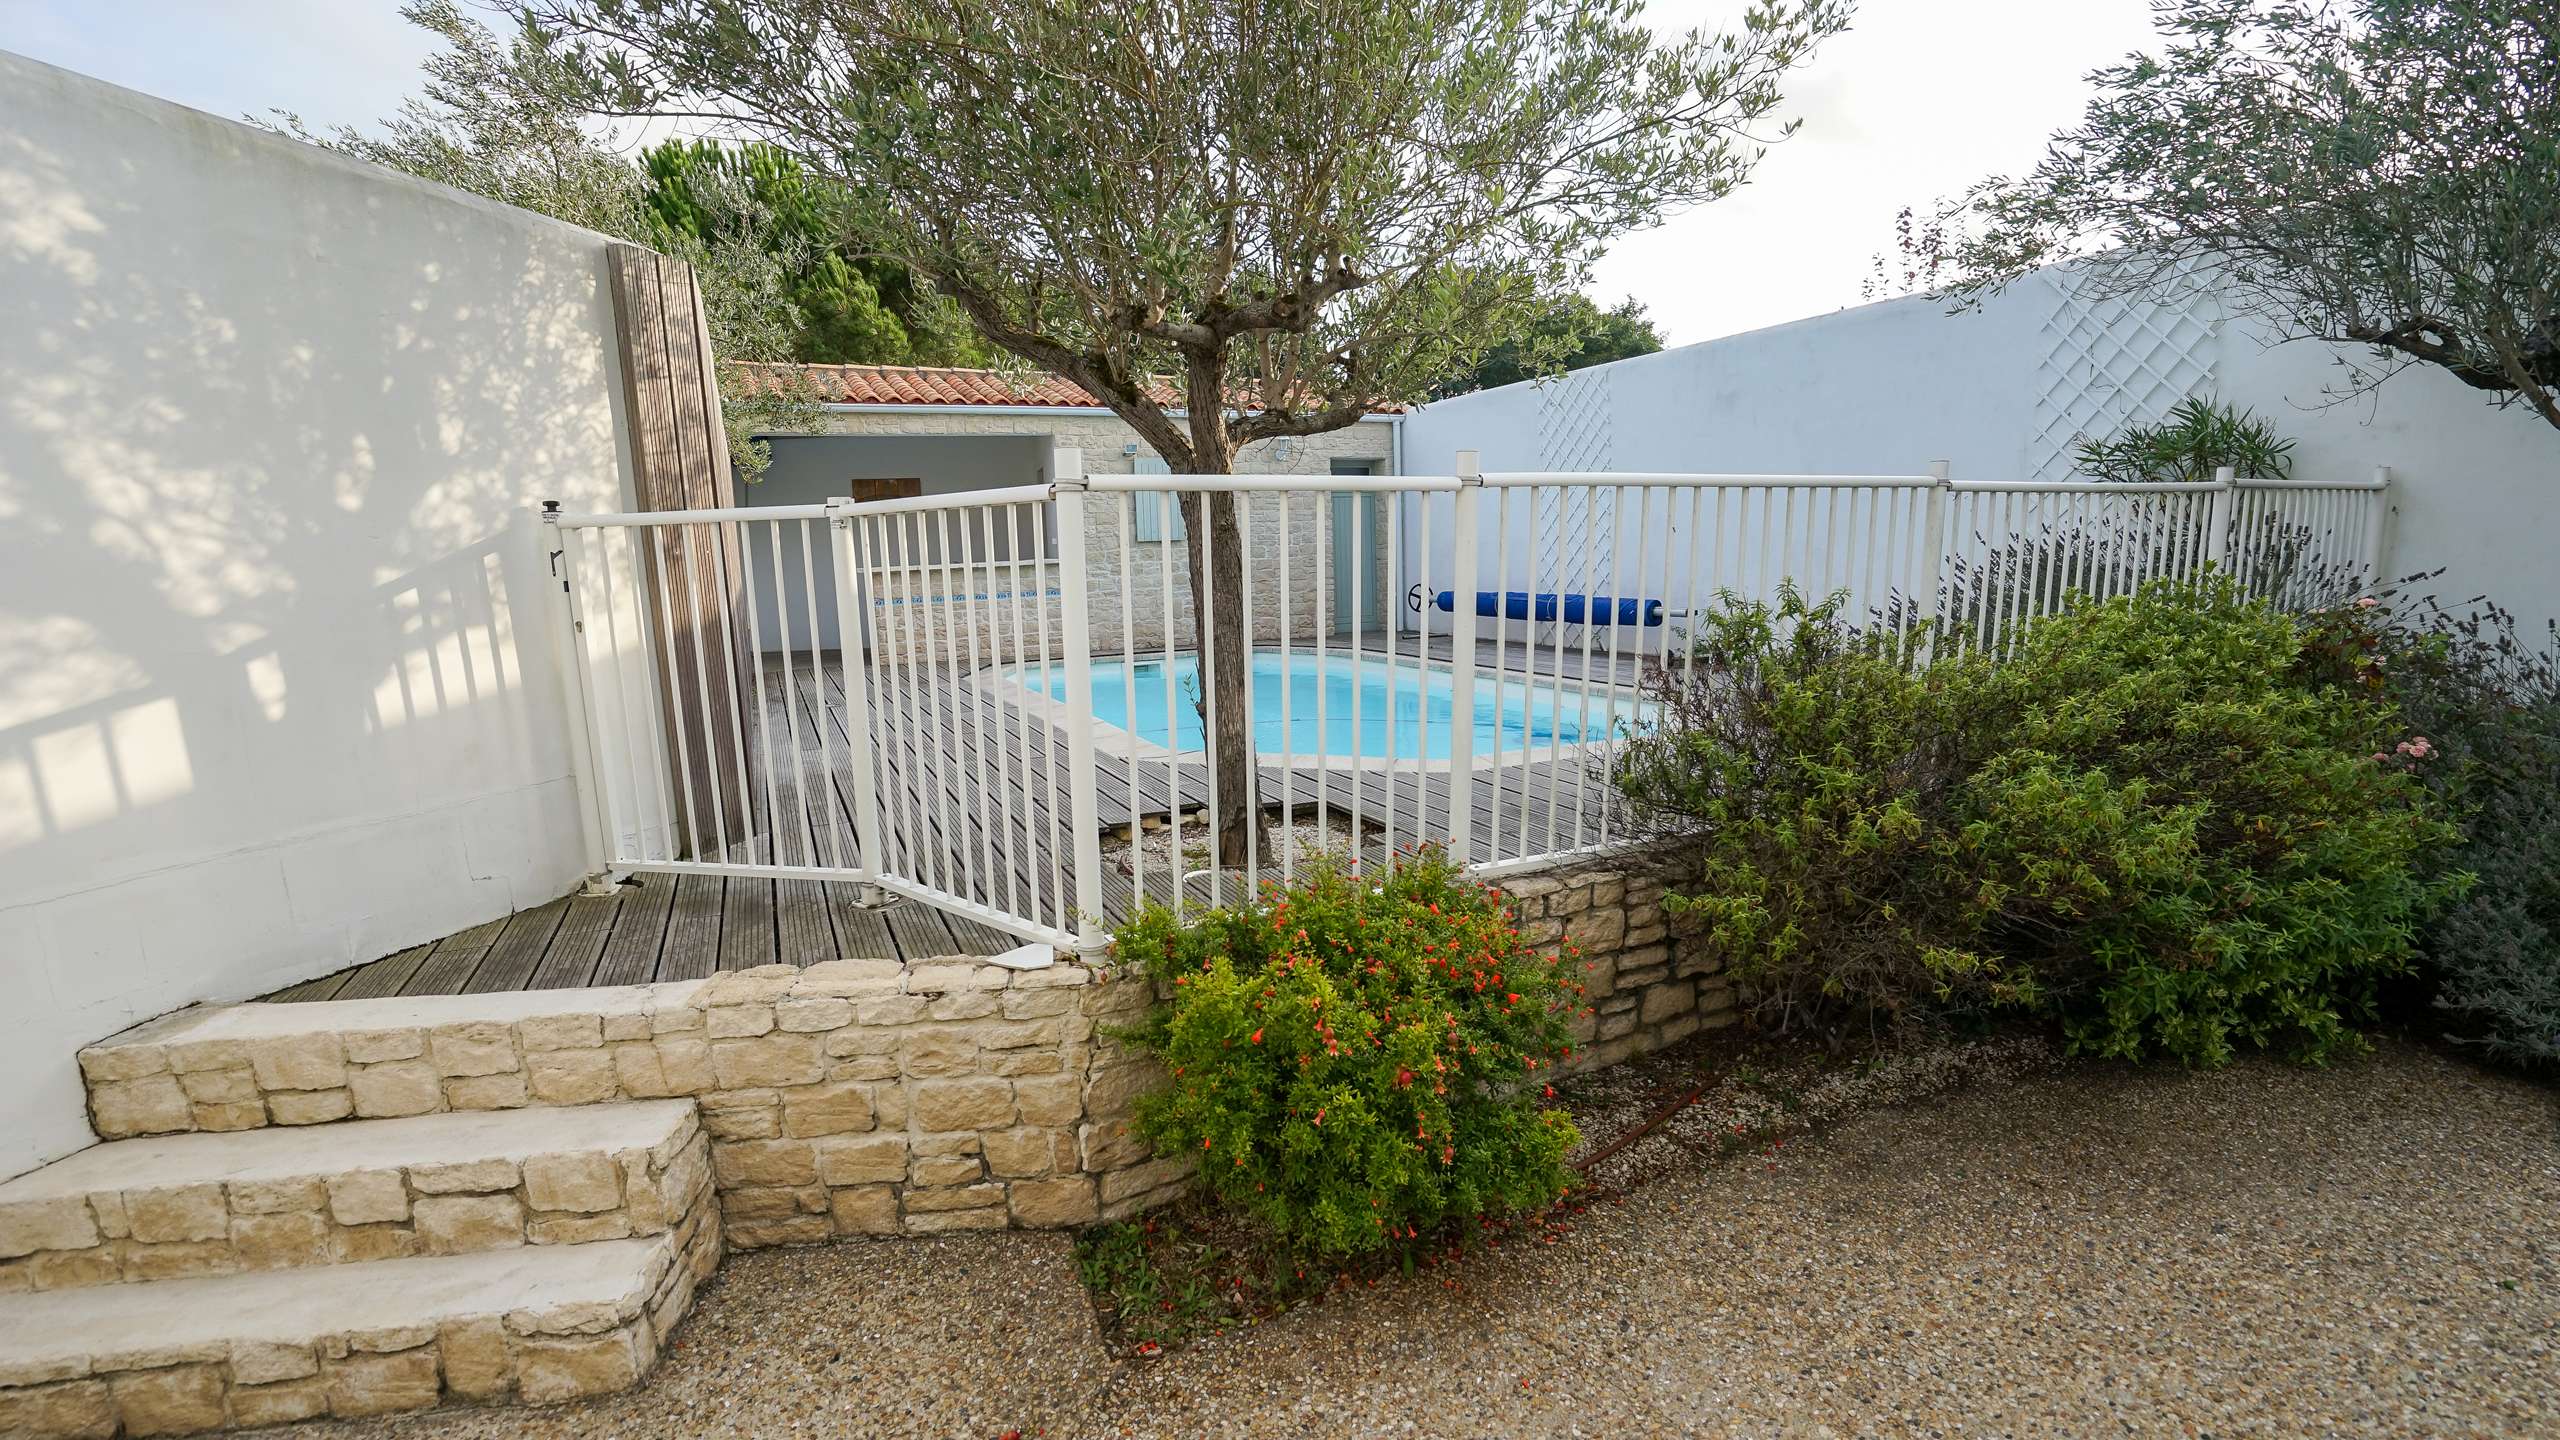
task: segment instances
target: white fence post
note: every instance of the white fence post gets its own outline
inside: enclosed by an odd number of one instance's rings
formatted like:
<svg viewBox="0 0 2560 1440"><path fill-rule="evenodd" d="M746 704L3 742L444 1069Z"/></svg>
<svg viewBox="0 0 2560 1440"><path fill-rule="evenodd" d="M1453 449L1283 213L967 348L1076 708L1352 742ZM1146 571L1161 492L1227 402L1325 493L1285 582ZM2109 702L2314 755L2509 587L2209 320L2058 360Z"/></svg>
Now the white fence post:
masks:
<svg viewBox="0 0 2560 1440"><path fill-rule="evenodd" d="M2217 467L2215 474L2215 488L2211 493L2207 519L2206 563L2217 570L2227 570L2229 545L2237 483L2236 470L2230 466Z"/></svg>
<svg viewBox="0 0 2560 1440"><path fill-rule="evenodd" d="M1458 450L1455 468L1460 487L1454 493L1451 647L1452 700L1448 781L1448 854L1460 866L1469 862L1473 835L1473 728L1476 664L1479 504L1483 491L1478 451ZM1426 633L1429 602L1425 599Z"/></svg>
<svg viewBox="0 0 2560 1440"><path fill-rule="evenodd" d="M1919 598L1921 618L1933 628L1943 621L1941 589L1947 566L1947 559L1954 547L1946 532L1948 497L1952 488L1951 461L1939 460L1931 463L1928 470L1934 481L1928 489L1921 541L1927 555L1924 597ZM1936 638L1933 633L1926 642L1930 654L1936 649Z"/></svg>
<svg viewBox="0 0 2560 1440"><path fill-rule="evenodd" d="M2387 568L2392 538L2391 531L2396 512L2391 502L2392 469L2388 466L2377 466L2374 471L2374 488L2371 494L2372 511L2368 518L2365 564L2368 587L2378 588L2388 582Z"/></svg>
<svg viewBox="0 0 2560 1440"><path fill-rule="evenodd" d="M885 904L888 895L876 882L883 872L884 844L880 825L869 696L869 656L865 653L859 606L866 602L866 577L857 552L849 497L831 497L826 503L833 561L841 688L845 698L848 765L853 780L854 837L864 905ZM811 649L816 653L816 636L811 636ZM825 695L822 683L816 693Z"/></svg>
<svg viewBox="0 0 2560 1440"><path fill-rule="evenodd" d="M560 525L560 502L544 500L540 511L550 574L559 586L548 602L553 615L554 659L570 724L568 737L574 788L578 796L586 864L582 895L602 896L616 893L608 878L610 856L618 851L617 827L608 798L601 789L596 758L600 750L583 649L583 625L578 613L574 561L567 533Z"/></svg>
<svg viewBox="0 0 2560 1440"><path fill-rule="evenodd" d="M1087 567L1087 489L1081 449L1064 446L1055 451L1055 482L1065 679L1064 720L1068 742L1070 827L1076 907L1073 926L1079 953L1090 957L1107 944L1099 929L1103 909L1089 608L1090 578Z"/></svg>

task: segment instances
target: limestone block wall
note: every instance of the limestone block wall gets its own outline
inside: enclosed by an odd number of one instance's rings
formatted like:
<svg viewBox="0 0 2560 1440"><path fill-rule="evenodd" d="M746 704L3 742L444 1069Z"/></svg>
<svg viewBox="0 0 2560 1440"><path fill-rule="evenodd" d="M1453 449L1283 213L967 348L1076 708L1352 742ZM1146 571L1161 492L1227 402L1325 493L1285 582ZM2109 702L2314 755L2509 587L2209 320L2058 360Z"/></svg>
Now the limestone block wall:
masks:
<svg viewBox="0 0 2560 1440"><path fill-rule="evenodd" d="M1146 982L1065 963L1033 972L956 959L903 968L894 962L846 961L796 970L783 965L713 977L693 1000L701 1035L672 1045L664 1083L697 1086L730 1244L743 1248L862 1235L1073 1226L1132 1214L1180 1190L1189 1160L1157 1161L1128 1135L1128 1102L1157 1081L1159 1070L1100 1032L1140 1018L1150 1000Z"/></svg>
<svg viewBox="0 0 2560 1440"><path fill-rule="evenodd" d="M1105 1033L1140 1018L1153 998L1146 979L1065 962L1029 972L956 957L939 961L838 960L799 969L779 964L693 982L552 994L545 1011L513 1019L374 1016L361 1028L216 1040L149 1026L82 1053L97 1129L105 1137L429 1113L683 1097L695 1100L728 1243L743 1248L861 1235L928 1234L967 1229L1070 1227L1132 1215L1181 1193L1192 1167L1188 1157L1154 1158L1130 1132L1131 1101L1162 1080L1161 1068ZM1623 856L1503 880L1524 936L1541 946L1571 939L1585 959L1592 1014L1578 1018L1576 1070L1613 1064L1736 1020L1735 991L1698 933L1684 933L1663 910L1663 864ZM677 1156L644 1175L664 1195L691 1189ZM525 997L458 997L355 1005L460 1006ZM327 1005L248 1008L322 1016Z"/></svg>
<svg viewBox="0 0 2560 1440"><path fill-rule="evenodd" d="M932 962L851 960L723 973L704 981L534 995L349 1003L369 1008L353 1028L331 1028L331 1005L250 1007L268 1031L306 1015L312 1028L251 1038L201 1038L181 1015L82 1051L98 1133L105 1138L187 1131L683 1097L696 1101L729 1244L746 1247L860 1235L1076 1225L1133 1213L1177 1191L1190 1162L1154 1160L1127 1132L1129 1102L1157 1079L1158 1069L1101 1032L1140 1017L1150 1000L1146 982L1068 963L1022 972L964 957ZM548 1008L512 1019L465 1016L470 1007L540 1003Z"/></svg>
<svg viewBox="0 0 2560 1440"><path fill-rule="evenodd" d="M1737 1017L1734 989L1699 932L1674 924L1662 904L1668 865L1629 855L1499 881L1511 901L1523 937L1543 946L1571 939L1590 967L1586 984L1593 1015L1577 1018L1574 1031L1581 1050L1566 1069L1576 1071L1604 1067L1669 1046L1700 1031L1733 1024Z"/></svg>

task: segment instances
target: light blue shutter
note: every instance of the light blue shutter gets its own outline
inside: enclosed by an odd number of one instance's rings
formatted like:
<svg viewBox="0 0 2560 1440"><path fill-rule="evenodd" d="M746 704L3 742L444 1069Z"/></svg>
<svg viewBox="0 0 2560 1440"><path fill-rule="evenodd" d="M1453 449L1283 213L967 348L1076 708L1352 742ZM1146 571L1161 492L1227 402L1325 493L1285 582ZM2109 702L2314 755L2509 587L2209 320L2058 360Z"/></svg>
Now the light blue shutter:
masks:
<svg viewBox="0 0 2560 1440"><path fill-rule="evenodd" d="M1169 493L1151 493L1134 496L1135 540L1141 542L1185 539L1185 532L1177 498ZM1164 475L1170 473L1168 464L1161 459L1150 457L1138 457L1133 464L1134 473L1144 475Z"/></svg>

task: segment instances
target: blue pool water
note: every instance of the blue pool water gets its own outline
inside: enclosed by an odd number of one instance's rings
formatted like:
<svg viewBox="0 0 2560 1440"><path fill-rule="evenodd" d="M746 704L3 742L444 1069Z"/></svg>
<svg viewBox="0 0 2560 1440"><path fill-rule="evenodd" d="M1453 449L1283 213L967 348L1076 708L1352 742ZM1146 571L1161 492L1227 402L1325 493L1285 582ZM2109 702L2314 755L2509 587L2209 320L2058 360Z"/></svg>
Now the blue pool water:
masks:
<svg viewBox="0 0 2560 1440"><path fill-rule="evenodd" d="M1256 751L1267 759L1288 752L1309 757L1446 759L1455 706L1453 676L1444 668L1346 655L1258 652L1253 657L1250 686ZM1474 687L1472 713L1475 755L1605 739L1615 725L1637 729L1650 719L1653 706L1628 699L1613 702L1596 688L1587 703L1577 685L1511 675L1500 681L1479 675ZM1097 719L1160 746L1195 752L1205 747L1197 656L1176 655L1170 662L1174 695L1168 732L1167 662L1161 658L1137 661L1127 674L1119 662L1097 657L1092 668L1093 712ZM1012 674L1025 687L1063 701L1067 684L1061 665L1015 667Z"/></svg>

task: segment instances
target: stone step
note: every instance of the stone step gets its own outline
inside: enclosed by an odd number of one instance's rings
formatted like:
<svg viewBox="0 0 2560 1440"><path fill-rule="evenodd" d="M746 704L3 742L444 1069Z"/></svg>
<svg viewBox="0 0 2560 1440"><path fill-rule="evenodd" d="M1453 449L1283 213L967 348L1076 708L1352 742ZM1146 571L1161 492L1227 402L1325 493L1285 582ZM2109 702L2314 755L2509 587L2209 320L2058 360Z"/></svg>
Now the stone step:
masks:
<svg viewBox="0 0 2560 1440"><path fill-rule="evenodd" d="M199 1131L223 1132L457 1111L503 1110L532 1104L575 1105L680 1093L672 1088L649 1089L617 1075L611 1045L702 1024L701 1012L687 1005L701 981L652 985L342 1001L201 1006L163 1016L79 1051L94 1131L104 1140Z"/></svg>
<svg viewBox="0 0 2560 1440"><path fill-rule="evenodd" d="M660 1236L533 1249L374 1261L305 1269L0 1296L0 1435L35 1437L162 1435L419 1409L447 1401L547 1403L624 1389L646 1374L721 1254L718 1227L705 1209Z"/></svg>
<svg viewBox="0 0 2560 1440"><path fill-rule="evenodd" d="M39 1291L658 1235L709 1203L708 1147L689 1100L667 1100L350 1121L322 1127L156 1136L106 1142L0 1185L0 1291Z"/></svg>

